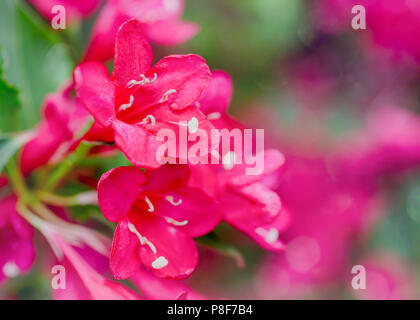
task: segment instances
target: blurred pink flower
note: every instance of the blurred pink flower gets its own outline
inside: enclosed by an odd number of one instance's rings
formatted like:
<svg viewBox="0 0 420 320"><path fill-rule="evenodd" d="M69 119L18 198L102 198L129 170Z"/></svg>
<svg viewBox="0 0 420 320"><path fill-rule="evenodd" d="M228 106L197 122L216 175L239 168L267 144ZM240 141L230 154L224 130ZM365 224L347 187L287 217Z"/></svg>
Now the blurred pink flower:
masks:
<svg viewBox="0 0 420 320"><path fill-rule="evenodd" d="M288 160L282 170L277 191L281 198L284 206L291 215L289 225L283 234L284 241L288 244L284 253L271 258L262 266L257 282L258 290L262 298L301 298L310 295L315 285L328 285L340 280L344 277L349 260L352 246L356 237L368 228L376 217L380 203L376 190L368 185L352 184L337 180L331 174L324 157L309 157L286 154Z"/></svg>
<svg viewBox="0 0 420 320"><path fill-rule="evenodd" d="M246 165L242 158L247 152L251 154L252 150L236 150L224 153L220 144L219 154L222 159L226 159L230 154L234 154L231 163L228 161L221 165L206 166L202 165L194 165L190 166L192 173L190 185L198 187L219 201L224 212L224 220L239 230L245 233L265 249L275 251L283 250L284 246L279 238L279 234L283 228L283 218L280 213L281 207L280 197L272 189L276 171L284 164L284 157L278 150L272 150L260 151L257 155L264 163L264 169L261 174L253 175L246 175ZM205 90L198 101L197 106L207 117L217 129L239 129L243 132L244 126L227 114L227 110L231 101L233 89L232 81L229 75L222 71L213 71L211 83Z"/></svg>
<svg viewBox="0 0 420 320"><path fill-rule="evenodd" d="M130 20L122 25L116 36L115 66L111 79L106 66L97 62L86 62L78 66L74 73L77 93L83 104L91 113L102 129L105 141L109 139L110 134L114 136L116 144L132 163L139 166L150 168L155 168L161 166L156 159L157 150L162 143L157 141L156 136L160 129L169 128L178 136L180 130L189 130L190 126L180 127L179 122L183 120L187 123L194 122L195 127L210 132L212 126L201 111L191 106L199 97L210 80L210 72L204 60L196 55L172 55L164 58L151 67L153 55L150 45L144 37L142 32L140 23L134 20Z"/></svg>
<svg viewBox="0 0 420 320"><path fill-rule="evenodd" d="M102 0L61 0L58 2L54 0L27 0L50 22L56 14L52 13L53 6L59 5L63 6L66 11L66 18L69 22L73 22L79 20L88 16L98 7Z"/></svg>
<svg viewBox="0 0 420 320"><path fill-rule="evenodd" d="M392 254L383 254L373 256L361 261L356 265L364 266L366 273L366 289L352 290L351 286L349 289L356 298L367 300L401 300L414 299L416 298L415 287L415 279L413 274L400 258ZM352 283L350 279L348 283Z"/></svg>
<svg viewBox="0 0 420 320"><path fill-rule="evenodd" d="M410 55L416 62L420 62L420 41L417 35L420 28L420 3L417 1L374 0L324 0L319 2L316 12L317 22L324 31L331 32L336 32L346 30L351 31L351 22L355 14L352 14L352 7L356 5L363 5L366 9L366 17L367 31L362 31L371 36L374 43L379 46L391 49L396 58L403 58Z"/></svg>
<svg viewBox="0 0 420 320"><path fill-rule="evenodd" d="M144 294L147 299L179 300L205 300L206 298L186 285L183 281L179 280L167 279L163 279L155 277L152 273L148 271L141 267L130 279L140 290Z"/></svg>
<svg viewBox="0 0 420 320"><path fill-rule="evenodd" d="M193 272L197 264L197 250L193 237L201 236L211 231L220 221L222 217L219 206L202 191L186 186L189 176L188 167L167 165L153 171L143 173L140 169L133 167L118 167L106 173L102 176L98 186L98 197L101 210L105 217L110 221L119 223L114 235L113 243L110 259L111 270L116 278L123 279L133 276L139 269L142 264L156 276L177 279L186 278Z"/></svg>
<svg viewBox="0 0 420 320"><path fill-rule="evenodd" d="M352 133L348 138L337 141L339 145L335 156L339 174L351 180L360 179L364 181L375 181L380 177L387 174L393 174L397 173L420 166L420 117L416 114L412 112L401 108L393 107L382 107L371 110L367 117L365 127Z"/></svg>
<svg viewBox="0 0 420 320"><path fill-rule="evenodd" d="M115 37L120 26L126 21L133 18L140 22L139 26L149 41L157 44L166 45L176 45L188 40L198 32L199 28L195 23L181 21L181 17L184 7L184 0L109 0L101 12L94 26L92 35L85 59L87 61L105 61L112 58L114 51L114 43Z"/></svg>
<svg viewBox="0 0 420 320"><path fill-rule="evenodd" d="M11 194L5 196L1 196L0 201L0 285L5 279L15 277L30 270L35 258L35 250L32 239L33 237L33 229L19 214L16 210L17 199L15 195ZM3 193L7 187L7 179L0 176L0 191Z"/></svg>
<svg viewBox="0 0 420 320"><path fill-rule="evenodd" d="M72 97L73 84L68 84L57 93L49 94L45 99L43 111L43 117L40 124L36 130L35 135L23 148L20 155L20 166L23 173L28 174L36 168L44 165L53 160L56 161L60 160L69 149L74 141L73 140L81 129L88 124L90 117L88 113L76 98Z"/></svg>

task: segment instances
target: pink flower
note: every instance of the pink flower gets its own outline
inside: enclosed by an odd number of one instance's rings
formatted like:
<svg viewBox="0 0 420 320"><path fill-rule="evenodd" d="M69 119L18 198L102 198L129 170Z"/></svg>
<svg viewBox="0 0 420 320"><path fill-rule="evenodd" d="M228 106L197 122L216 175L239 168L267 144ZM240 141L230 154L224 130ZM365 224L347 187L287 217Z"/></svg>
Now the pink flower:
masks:
<svg viewBox="0 0 420 320"><path fill-rule="evenodd" d="M287 161L281 172L277 191L281 198L284 206L290 214L289 226L283 234L287 247L284 254L277 255L266 262L261 269L257 285L262 298L301 298L309 296L312 292L315 286L327 285L345 278L346 268L350 260L350 254L354 239L371 226L377 216L381 201L376 189L370 185L355 183L351 184L332 175L327 161L323 156L287 154Z"/></svg>
<svg viewBox="0 0 420 320"><path fill-rule="evenodd" d="M353 290L350 286L349 291L357 298L367 300L400 300L415 299L415 279L413 273L403 261L398 257L392 254L387 253L370 257L359 262L356 264L365 268L365 274L366 285L365 289ZM357 275L353 274L354 278ZM348 283L351 283L351 278Z"/></svg>
<svg viewBox="0 0 420 320"><path fill-rule="evenodd" d="M45 98L43 113L43 118L36 131L35 135L23 148L20 157L20 166L23 173L27 174L37 168L46 164L51 160L59 160L68 151L71 146L72 141L76 134L88 123L89 115L77 99L71 97L72 84L66 86L58 93L50 94Z"/></svg>
<svg viewBox="0 0 420 320"><path fill-rule="evenodd" d="M176 45L188 40L196 34L199 28L196 24L188 22L184 22L180 20L184 6L184 0L111 0L106 3L94 26L93 33L86 55L85 60L90 61L105 61L112 58L114 47L114 39L121 24L130 19L133 18L140 22L139 27L145 35L147 39L154 43L164 45Z"/></svg>
<svg viewBox="0 0 420 320"><path fill-rule="evenodd" d="M53 0L28 0L49 22L58 13L52 13L53 6L60 5L65 8L66 19L71 22L84 18L91 14L99 5L101 2L101 0L82 0L84 1L76 0L62 0L58 2Z"/></svg>
<svg viewBox="0 0 420 320"><path fill-rule="evenodd" d="M420 27L420 3L413 1L374 0L325 0L319 2L318 7L317 16L318 24L325 30L329 32L336 32L344 30L350 30L352 18L356 15L351 13L354 5L363 5L366 9L366 22L367 26L366 35L370 35L374 43L379 46L392 50L396 57L400 58L409 55L418 62L420 61L420 40L418 40L417 34Z"/></svg>
<svg viewBox="0 0 420 320"><path fill-rule="evenodd" d="M246 175L246 165L242 159L241 164L236 163L240 156L239 152L244 154L252 152L243 148L243 150L231 150L224 153L220 149L221 158L225 159L232 154L232 162L226 161L223 165L201 166L190 166L192 173L190 185L197 186L219 201L224 212L224 220L252 238L265 249L276 251L283 249L284 245L279 239L279 234L283 228L283 218L279 215L281 208L281 202L279 196L272 190L277 178L276 172L284 162L284 156L276 150L267 150L256 155L264 164L264 169L261 174L253 175ZM243 132L244 126L226 113L232 97L233 86L230 76L222 71L214 71L211 82L198 101L199 109L203 112L216 128L221 129L225 128L229 130L238 129Z"/></svg>
<svg viewBox="0 0 420 320"><path fill-rule="evenodd" d="M201 236L212 230L221 220L220 210L213 200L198 189L187 187L189 175L188 167L168 165L153 171L143 173L140 169L133 167L118 167L106 173L102 176L98 186L98 199L101 210L105 217L110 221L118 223L114 236L110 260L111 271L117 279L124 279L133 276L139 269L142 264L156 276L177 279L188 277L195 269L197 262L197 249L193 237Z"/></svg>
<svg viewBox="0 0 420 320"><path fill-rule="evenodd" d="M140 23L134 20L130 20L122 25L116 36L115 51L115 66L111 79L105 66L96 62L86 62L77 67L74 74L77 92L82 102L91 113L107 135L113 134L116 144L132 163L136 165L151 168L155 168L160 165L156 158L157 149L163 143L156 140L156 133L163 128L169 128L178 135L180 129L189 133L192 126L195 131L199 128L208 131L213 128L202 112L191 106L199 97L210 80L210 72L204 60L196 55L172 55L164 58L151 67L153 57L151 47L143 35ZM185 127L180 126L179 121L185 121Z"/></svg>
<svg viewBox="0 0 420 320"><path fill-rule="evenodd" d="M350 180L360 179L370 182L376 181L380 176L398 173L413 168L419 167L420 163L420 117L416 114L401 108L393 107L374 108L367 117L365 128L355 132L343 141L339 141L340 147L335 156L335 160L340 174ZM386 124L386 131L383 125Z"/></svg>
<svg viewBox="0 0 420 320"><path fill-rule="evenodd" d="M53 236L54 242L61 251L63 255L62 259L58 261L59 265L64 267L65 277L65 288L53 288L53 298L57 300L136 300L141 299L139 295L123 285L117 282L109 280L102 275L98 270L103 269L105 257L101 257L98 253L92 250L88 246L81 249L71 246L61 239L58 235ZM61 271L57 270L57 277Z"/></svg>
<svg viewBox="0 0 420 320"><path fill-rule="evenodd" d="M16 196L12 194L0 199L0 284L7 278L12 278L28 271L31 267L35 258L35 249L32 242L33 230L31 226L23 219L21 217L16 210L16 204L17 200ZM7 179L0 177L0 189L3 193L7 187Z"/></svg>

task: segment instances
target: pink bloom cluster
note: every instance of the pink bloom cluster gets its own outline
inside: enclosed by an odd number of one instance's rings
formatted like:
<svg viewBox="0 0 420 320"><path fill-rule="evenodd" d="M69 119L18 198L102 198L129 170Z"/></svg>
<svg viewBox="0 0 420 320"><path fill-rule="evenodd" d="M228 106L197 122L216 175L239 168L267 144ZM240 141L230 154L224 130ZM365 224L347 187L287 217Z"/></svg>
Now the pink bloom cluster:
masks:
<svg viewBox="0 0 420 320"><path fill-rule="evenodd" d="M149 41L168 45L180 43L196 34L197 26L180 20L184 1L108 1L102 10L93 31L92 39L83 62L75 68L73 81L46 97L42 113L42 120L20 152L18 158L22 179L30 178L45 169L67 161L82 142L93 142L96 146L90 149L90 155L97 154L105 156L104 150L120 150L133 165L118 167L104 173L98 183L88 170L88 177L80 180L97 189L97 201L105 218L117 224L112 243L95 231L68 218L66 212L47 191L23 199L25 188L15 195L8 180L1 177L1 198L0 233L2 249L0 255L1 281L29 270L34 260L35 252L32 240L33 227L43 234L60 264L68 271L67 290L52 292L55 299L168 299L205 298L178 280L189 277L198 265L198 249L194 239L210 233L223 221L246 234L265 249L277 252L285 249L279 235L285 227L280 197L273 189L278 172L284 162L284 156L278 150L257 150L256 157L265 164L262 174L249 176L244 163L237 164L234 160L215 165L193 165L177 153L179 159L186 161L185 165L161 165L156 156L157 150L164 142L156 138L160 129L172 129L178 137L201 130L211 137L213 129L239 130L242 135L246 127L227 114L233 91L231 76L222 71L211 71L204 59L197 55L170 55L153 64L153 53ZM70 2L63 5L71 11L71 17L88 15L97 7L98 2ZM129 279L142 291L143 296L108 278L104 258L109 257L111 275L117 279ZM232 144L226 151L220 147L218 158L240 157ZM49 20L49 4L33 0L33 4ZM110 52L114 52L114 67L111 76L102 62L111 58ZM81 203L94 203L88 191L86 196L76 198ZM244 147L240 154L254 154L254 148ZM192 149L192 143L187 142L187 150Z"/></svg>
<svg viewBox="0 0 420 320"><path fill-rule="evenodd" d="M130 20L122 25L116 36L114 70L111 78L105 66L97 62L85 62L76 68L74 76L78 98L94 117L99 136L105 141L115 141L116 145L136 167L146 168L146 172L134 167L122 167L114 169L102 176L98 186L99 204L104 215L108 220L118 223L111 253L111 270L116 278L130 278L142 265L160 277L179 279L189 276L197 265L197 249L192 238L204 235L214 229L222 219L247 234L268 250L280 251L284 247L279 238L281 223L277 221L281 210L280 197L271 190L274 175L284 162L282 154L275 150L260 153L256 157L263 157L264 171L261 175L247 176L245 172L245 164L201 165L161 165L156 159L157 148L163 143L155 137L161 128L169 128L175 132L201 129L210 134L212 128L220 128L244 130L243 126L226 114L232 95L232 83L230 77L222 71L211 72L203 59L195 55L173 55L164 58L151 67L152 57L151 47L144 36L140 23L135 20ZM181 120L189 125L181 128ZM234 150L228 150L222 157Z"/></svg>

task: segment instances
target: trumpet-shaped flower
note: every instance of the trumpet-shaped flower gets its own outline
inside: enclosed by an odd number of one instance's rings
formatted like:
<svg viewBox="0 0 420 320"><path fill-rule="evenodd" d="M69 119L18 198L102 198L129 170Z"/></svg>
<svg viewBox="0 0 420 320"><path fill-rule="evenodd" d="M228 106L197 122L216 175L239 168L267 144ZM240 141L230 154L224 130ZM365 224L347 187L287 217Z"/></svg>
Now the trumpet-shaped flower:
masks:
<svg viewBox="0 0 420 320"><path fill-rule="evenodd" d="M111 270L116 278L121 279L128 278L134 275L139 269L143 265L157 276L161 277L179 279L189 276L195 268L197 263L197 250L193 237L201 236L212 230L221 221L221 214L218 205L202 191L187 186L189 175L188 167L168 165L149 172L143 172L139 169L134 167L118 167L106 173L102 176L98 186L98 199L101 210L105 217L110 221L118 223L114 236L110 259Z"/></svg>
<svg viewBox="0 0 420 320"><path fill-rule="evenodd" d="M116 36L115 49L115 65L111 78L105 65L95 62L86 62L77 67L74 74L78 96L104 131L104 136L113 135L116 144L132 163L138 166L153 168L159 167L161 162L156 159L157 150L162 143L156 137L160 129L170 129L176 134L182 132L191 133L199 129L210 131L212 126L201 111L191 105L197 100L208 83L211 75L208 67L203 59L196 55L172 55L164 58L151 67L153 57L150 45L144 36L140 23L134 20L130 20L122 25Z"/></svg>

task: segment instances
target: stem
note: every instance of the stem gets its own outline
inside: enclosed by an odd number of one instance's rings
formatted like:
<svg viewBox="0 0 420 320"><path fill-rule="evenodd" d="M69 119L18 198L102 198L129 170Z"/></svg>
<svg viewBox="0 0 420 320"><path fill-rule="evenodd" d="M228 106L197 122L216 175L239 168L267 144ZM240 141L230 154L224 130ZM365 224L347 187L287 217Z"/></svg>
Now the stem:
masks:
<svg viewBox="0 0 420 320"><path fill-rule="evenodd" d="M52 205L63 207L77 206L84 205L97 205L97 195L96 191L91 191L80 193L76 195L72 196L63 196L55 194L50 193L45 191L40 191L36 193L38 198L42 201L47 204Z"/></svg>
<svg viewBox="0 0 420 320"><path fill-rule="evenodd" d="M74 152L72 153L64 159L52 173L50 177L47 181L44 188L45 191L51 191L55 189L59 184L64 177L87 155L89 151L93 148L94 144L90 143L81 142Z"/></svg>
<svg viewBox="0 0 420 320"><path fill-rule="evenodd" d="M13 158L6 165L6 169L12 185L18 197L22 202L27 203L31 202L33 199L33 197L29 192L26 186L23 175L22 174L19 170Z"/></svg>

